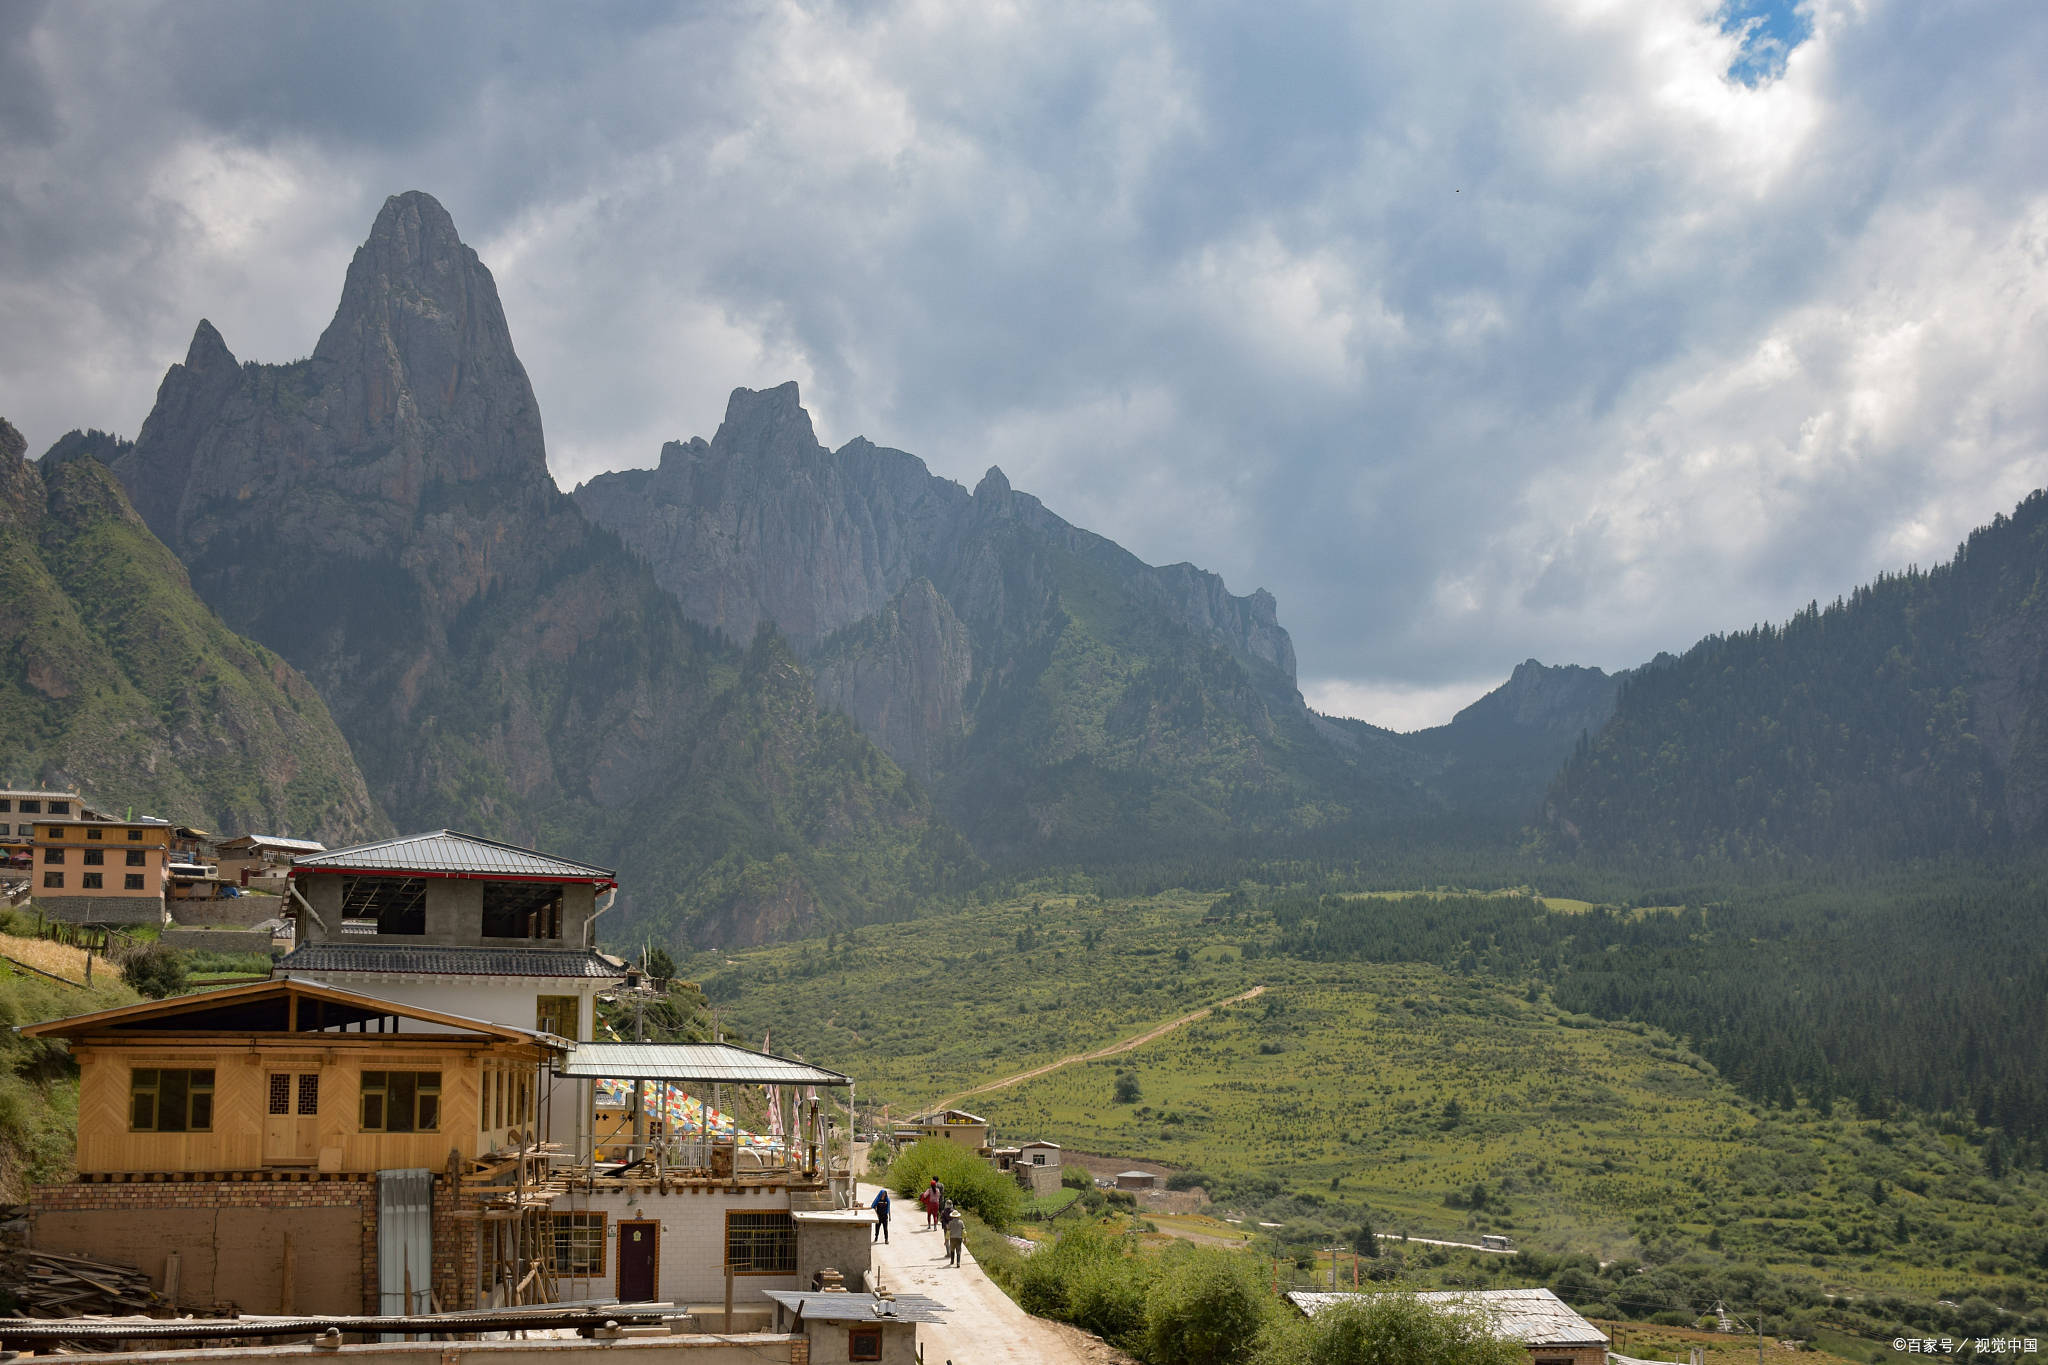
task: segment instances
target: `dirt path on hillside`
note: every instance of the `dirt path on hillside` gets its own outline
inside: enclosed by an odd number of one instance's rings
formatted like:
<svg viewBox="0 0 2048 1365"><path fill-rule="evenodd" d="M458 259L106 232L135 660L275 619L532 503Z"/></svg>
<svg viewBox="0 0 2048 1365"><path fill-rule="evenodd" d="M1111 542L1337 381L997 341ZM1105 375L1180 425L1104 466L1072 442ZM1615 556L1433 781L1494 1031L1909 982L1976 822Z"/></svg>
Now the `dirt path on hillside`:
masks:
<svg viewBox="0 0 2048 1365"><path fill-rule="evenodd" d="M893 1241L873 1246L874 1264L882 1273L885 1285L894 1292L923 1294L948 1307L942 1323L921 1325L917 1334L923 1358L930 1365L1075 1365L1098 1365L1116 1355L1089 1335L1029 1316L981 1271L971 1252L963 1252L961 1267L947 1266L942 1233L924 1228L925 1215L913 1200L894 1201ZM872 1201L877 1186L860 1185L862 1204Z"/></svg>
<svg viewBox="0 0 2048 1365"><path fill-rule="evenodd" d="M1105 1058L1133 1050L1210 1015L1214 1010L1255 998L1266 990L1266 986L1259 985L1237 995L1208 1005L1135 1036L1088 1052L1074 1055L956 1093L930 1106L932 1113L953 1107L966 1099L1040 1077L1071 1065Z"/></svg>

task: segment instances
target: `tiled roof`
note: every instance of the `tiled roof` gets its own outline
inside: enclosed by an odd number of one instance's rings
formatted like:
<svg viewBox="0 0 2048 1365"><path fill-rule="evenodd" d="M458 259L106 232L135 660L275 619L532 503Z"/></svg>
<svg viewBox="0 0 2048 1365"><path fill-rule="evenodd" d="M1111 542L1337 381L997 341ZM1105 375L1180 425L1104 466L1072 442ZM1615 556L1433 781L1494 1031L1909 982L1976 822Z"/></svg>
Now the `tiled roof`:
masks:
<svg viewBox="0 0 2048 1365"><path fill-rule="evenodd" d="M1495 1335L1529 1346L1606 1345L1608 1338L1547 1288L1476 1291L1433 1291L1414 1295L1422 1303L1475 1312L1485 1317ZM1294 1291L1285 1297L1309 1317L1338 1304L1366 1299L1372 1295Z"/></svg>
<svg viewBox="0 0 2048 1365"><path fill-rule="evenodd" d="M456 873L608 881L613 879L613 870L557 858L531 849L444 829L298 857L296 871L353 870Z"/></svg>
<svg viewBox="0 0 2048 1365"><path fill-rule="evenodd" d="M614 979L625 976L627 968L591 950L493 947L483 948L375 944L309 943L295 949L277 962L277 971L388 973Z"/></svg>
<svg viewBox="0 0 2048 1365"><path fill-rule="evenodd" d="M844 1085L851 1081L845 1075L796 1060L727 1044L682 1044L582 1042L557 1067L557 1073L565 1077L627 1080L665 1080L678 1082L801 1085L805 1084Z"/></svg>

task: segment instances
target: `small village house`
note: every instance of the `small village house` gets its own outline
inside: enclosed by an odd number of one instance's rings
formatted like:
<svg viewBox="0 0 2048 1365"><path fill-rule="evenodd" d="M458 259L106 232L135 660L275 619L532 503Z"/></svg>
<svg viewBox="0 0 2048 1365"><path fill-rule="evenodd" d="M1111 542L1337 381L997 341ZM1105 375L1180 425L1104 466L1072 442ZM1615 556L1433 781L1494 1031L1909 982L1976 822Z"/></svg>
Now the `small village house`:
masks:
<svg viewBox="0 0 2048 1365"><path fill-rule="evenodd" d="M216 873L224 881L243 889L264 891L284 895L286 877L297 857L326 852L325 846L317 841L258 834L249 834L221 841L217 845Z"/></svg>
<svg viewBox="0 0 2048 1365"><path fill-rule="evenodd" d="M1155 1190L1161 1188L1161 1179L1156 1173L1136 1170L1118 1173L1114 1178L1115 1187L1122 1190L1135 1191Z"/></svg>
<svg viewBox="0 0 2048 1365"><path fill-rule="evenodd" d="M79 816L57 818L47 814L32 823L34 859L31 882L35 902L50 917L75 923L161 925L165 922L172 827L167 821L148 817L119 821Z"/></svg>
<svg viewBox="0 0 2048 1365"><path fill-rule="evenodd" d="M1494 1335L1522 1344L1529 1353L1530 1365L1606 1365L1609 1340L1603 1332L1573 1310L1547 1288L1470 1291L1435 1291L1418 1293L1415 1297L1424 1303L1449 1310L1473 1312L1484 1319ZM1326 1293L1295 1291L1285 1296L1301 1313L1312 1318L1336 1305L1371 1297L1353 1293Z"/></svg>
<svg viewBox="0 0 2048 1365"><path fill-rule="evenodd" d="M912 1142L927 1138L949 1141L976 1151L989 1148L990 1127L986 1119L959 1109L947 1109L942 1111L917 1116L895 1126L893 1135L898 1142Z"/></svg>
<svg viewBox="0 0 2048 1365"><path fill-rule="evenodd" d="M504 1225L523 1219L530 1250L553 1229L523 1204L504 1209L508 1163L490 1159L530 1135L545 1068L568 1044L545 1034L384 1001L308 982L274 980L25 1026L24 1036L65 1040L81 1068L75 1182L36 1189L30 1215L36 1247L137 1265L189 1304L231 1302L246 1312L398 1312L409 1283L416 1308L472 1306L502 1285Z"/></svg>
<svg viewBox="0 0 2048 1365"><path fill-rule="evenodd" d="M65 818L77 817L91 819L101 818L98 812L90 808L76 792L10 788L0 790L0 845L30 845L34 834L34 819L47 815Z"/></svg>

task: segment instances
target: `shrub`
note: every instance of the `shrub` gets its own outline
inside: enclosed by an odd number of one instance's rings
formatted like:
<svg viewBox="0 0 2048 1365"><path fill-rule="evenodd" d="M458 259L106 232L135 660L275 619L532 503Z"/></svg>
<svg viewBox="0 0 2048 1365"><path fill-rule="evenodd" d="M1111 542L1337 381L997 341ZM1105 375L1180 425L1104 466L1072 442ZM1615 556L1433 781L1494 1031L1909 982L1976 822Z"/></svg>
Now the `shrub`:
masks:
<svg viewBox="0 0 2048 1365"><path fill-rule="evenodd" d="M1121 1349L1136 1350L1143 1347L1146 1327L1145 1301L1153 1283L1156 1259L1135 1255L1122 1240L1094 1226L1082 1226L1071 1230L1026 1258L1019 1278L1018 1301L1028 1312L1065 1321L1095 1333Z"/></svg>
<svg viewBox="0 0 2048 1365"><path fill-rule="evenodd" d="M182 993L186 987L186 969L177 952L158 944L152 944L130 956L120 969L123 981L143 996L159 999Z"/></svg>
<svg viewBox="0 0 2048 1365"><path fill-rule="evenodd" d="M1062 1169L1061 1182L1062 1187L1085 1191L1094 1188L1093 1179L1087 1169L1077 1166L1067 1166Z"/></svg>
<svg viewBox="0 0 2048 1365"><path fill-rule="evenodd" d="M1141 1097L1140 1085L1136 1073L1125 1071L1117 1074L1114 1085L1114 1098L1116 1102L1126 1104L1136 1103Z"/></svg>
<svg viewBox="0 0 2048 1365"><path fill-rule="evenodd" d="M1268 1315L1268 1303L1251 1266L1241 1254L1209 1249L1188 1248L1169 1257L1146 1302L1146 1343L1149 1360L1183 1362L1187 1365L1229 1365L1248 1360Z"/></svg>
<svg viewBox="0 0 2048 1365"><path fill-rule="evenodd" d="M1016 1219L1023 1202L1023 1193L1013 1177L998 1171L966 1148L944 1140L926 1138L906 1148L889 1164L888 1182L898 1195L914 1199L936 1176L943 1184L949 1198L996 1229L1005 1228Z"/></svg>

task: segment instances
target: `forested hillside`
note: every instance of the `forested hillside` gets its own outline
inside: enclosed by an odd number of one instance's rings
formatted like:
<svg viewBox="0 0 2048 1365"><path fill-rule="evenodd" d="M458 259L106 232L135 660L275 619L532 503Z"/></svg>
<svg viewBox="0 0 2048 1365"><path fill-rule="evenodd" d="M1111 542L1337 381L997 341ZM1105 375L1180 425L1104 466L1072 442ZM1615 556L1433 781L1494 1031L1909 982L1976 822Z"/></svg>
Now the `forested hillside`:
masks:
<svg viewBox="0 0 2048 1365"><path fill-rule="evenodd" d="M1985 856L2041 846L2048 830L2048 494L2039 493L1971 535L1950 564L1886 576L1825 608L1813 605L1785 624L1708 638L1668 666L1638 671L1622 685L1612 720L1574 755L1551 791L1546 826L1562 846L1685 858L1864 860L1947 855Z"/></svg>
<svg viewBox="0 0 2048 1365"><path fill-rule="evenodd" d="M149 532L97 455L114 455L119 444L99 433L72 433L38 465L23 460L23 439L0 420L0 659L0 776L15 783L79 789L115 811L131 808L224 831L250 830L344 842L389 829L324 702L304 677L272 652L233 633L198 599L176 558Z"/></svg>

